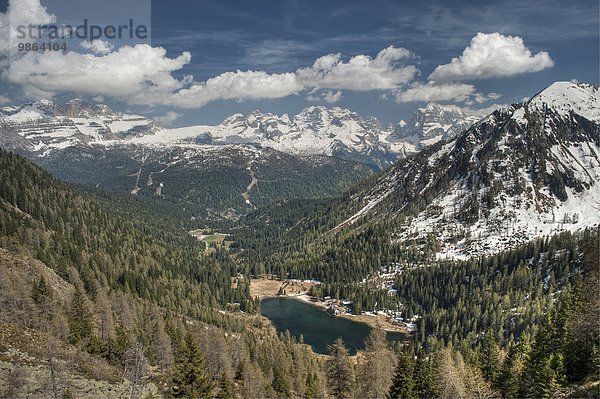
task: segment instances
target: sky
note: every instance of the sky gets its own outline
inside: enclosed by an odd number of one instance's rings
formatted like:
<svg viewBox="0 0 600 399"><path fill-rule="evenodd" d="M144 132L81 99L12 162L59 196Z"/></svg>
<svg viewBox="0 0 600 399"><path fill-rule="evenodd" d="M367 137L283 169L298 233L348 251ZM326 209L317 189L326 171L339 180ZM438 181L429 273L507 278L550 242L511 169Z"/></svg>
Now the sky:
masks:
<svg viewBox="0 0 600 399"><path fill-rule="evenodd" d="M344 1L292 0L216 1L81 0L0 0L0 101L4 106L43 98L61 102L77 97L105 103L116 109L155 117L164 125L217 124L232 113L255 111L296 114L306 107L316 105L346 107L365 117L374 116L386 124L409 118L416 108L431 102L449 104L479 114L530 97L555 81L570 80L599 84L599 4L597 0L572 2L529 0L486 2L460 1ZM16 52L15 26L33 24L76 24L85 18L104 26L132 19L150 28L146 38L134 40L71 40L68 52Z"/></svg>

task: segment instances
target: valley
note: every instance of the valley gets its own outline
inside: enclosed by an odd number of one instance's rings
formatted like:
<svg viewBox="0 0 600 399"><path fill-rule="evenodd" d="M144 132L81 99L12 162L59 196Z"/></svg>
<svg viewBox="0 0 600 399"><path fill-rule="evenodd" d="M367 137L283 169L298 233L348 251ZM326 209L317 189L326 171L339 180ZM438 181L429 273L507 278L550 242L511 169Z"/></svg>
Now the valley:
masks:
<svg viewBox="0 0 600 399"><path fill-rule="evenodd" d="M333 358L348 363L358 390L369 390L371 382L361 377L374 368L403 376L402 363L412 368L410 378L426 380L419 395L438 394L448 381L443 370L463 370L494 395L533 397L548 386L566 394L582 387L593 393L600 384L593 374L598 337L593 336L598 288L600 200L600 96L596 85L559 81L524 102L494 111L481 120L432 105L419 109L411 121L386 130L373 121L341 108L310 107L293 117L258 113L233 115L218 126L163 129L152 121L77 100L61 106L47 101L1 109L0 126L0 153L0 332L6 338L0 345L2 365L62 391L73 390L75 397L112 388L169 397L181 381L180 371L190 366L183 353L203 353L194 367L210 392L236 391L235 397L305 397L301 392L314 390L314 397L326 397ZM23 392L42 389L0 376ZM48 341L46 348L32 349L31 340ZM75 352L84 360L71 366L69 359ZM541 376L535 371L544 365L549 371ZM484 377L488 365L496 371ZM560 382L547 381L560 373Z"/></svg>

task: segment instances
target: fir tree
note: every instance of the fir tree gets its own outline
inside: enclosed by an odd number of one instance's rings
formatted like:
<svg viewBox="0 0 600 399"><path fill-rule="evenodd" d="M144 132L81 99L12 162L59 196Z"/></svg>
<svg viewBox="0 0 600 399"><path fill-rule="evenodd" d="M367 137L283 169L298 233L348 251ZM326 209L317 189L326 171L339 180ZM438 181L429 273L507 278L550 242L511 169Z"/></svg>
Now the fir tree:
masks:
<svg viewBox="0 0 600 399"><path fill-rule="evenodd" d="M495 384L500 364L499 353L500 355L499 347L492 332L490 330L485 334L480 355L481 370L485 379L492 384Z"/></svg>
<svg viewBox="0 0 600 399"><path fill-rule="evenodd" d="M235 399L236 397L234 384L230 377L225 373L224 373L221 378L219 383L219 387L217 395L215 397L219 399Z"/></svg>
<svg viewBox="0 0 600 399"><path fill-rule="evenodd" d="M88 308L85 302L85 295L78 286L76 287L74 292L68 317L69 329L69 339L72 344L77 344L81 342L85 342L91 338L92 330L92 317Z"/></svg>
<svg viewBox="0 0 600 399"><path fill-rule="evenodd" d="M397 399L408 398L406 399L416 398L415 393L415 383L413 374L415 373L415 368L414 359L408 352L403 352L399 355L393 383L389 393L389 399Z"/></svg>
<svg viewBox="0 0 600 399"><path fill-rule="evenodd" d="M213 390L213 385L204 369L204 357L198 344L190 331L185 336L176 355L173 370L173 386L172 393L174 398L201 398L210 397Z"/></svg>

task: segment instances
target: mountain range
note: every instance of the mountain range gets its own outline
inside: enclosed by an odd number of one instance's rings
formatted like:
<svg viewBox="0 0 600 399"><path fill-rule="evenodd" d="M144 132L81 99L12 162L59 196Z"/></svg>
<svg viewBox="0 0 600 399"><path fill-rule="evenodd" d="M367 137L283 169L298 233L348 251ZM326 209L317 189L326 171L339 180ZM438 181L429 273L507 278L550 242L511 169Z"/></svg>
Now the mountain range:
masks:
<svg viewBox="0 0 600 399"><path fill-rule="evenodd" d="M18 106L0 107L0 127L2 134L0 145L36 156L45 156L68 147L87 146L112 146L129 145L154 146L231 145L248 144L271 148L291 155L302 156L322 155L364 163L376 169L384 169L404 157L440 140L452 137L478 120L478 118L451 107L432 104L419 108L410 120L384 127L378 120L372 117L364 118L349 110L336 107L329 108L320 106L309 107L292 117L286 114L280 116L256 110L247 115L235 114L226 118L219 126L200 125L171 129L163 128L151 119L142 116L113 111L106 105L88 103L77 98L61 105L48 101L40 101Z"/></svg>
<svg viewBox="0 0 600 399"><path fill-rule="evenodd" d="M113 110L105 105L74 99L64 104L44 101L0 108L0 146L25 156L63 180L115 192L163 198L193 209L196 217L214 219L234 219L257 207L266 206L279 200L299 198L319 198L339 195L346 189L374 172L390 167L397 160L417 151L424 145L454 135L459 128L473 122L474 118L450 108L431 104L417 112L409 125L403 121L385 128L374 118L362 118L357 113L341 108L309 107L293 117L255 111L247 115L233 114L217 126L201 125L178 128L164 128L149 118Z"/></svg>

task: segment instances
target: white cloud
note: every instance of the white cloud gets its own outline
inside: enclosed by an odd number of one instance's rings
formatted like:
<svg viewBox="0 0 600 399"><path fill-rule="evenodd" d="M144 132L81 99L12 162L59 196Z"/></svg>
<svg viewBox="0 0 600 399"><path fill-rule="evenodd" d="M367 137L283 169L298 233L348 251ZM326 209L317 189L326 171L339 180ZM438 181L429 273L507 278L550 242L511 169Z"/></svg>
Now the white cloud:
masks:
<svg viewBox="0 0 600 399"><path fill-rule="evenodd" d="M182 89L173 94L169 102L174 105L184 108L193 108L200 107L212 101L232 99L240 101L251 99L269 99L285 97L300 92L304 87L298 82L294 73L269 74L263 71L239 71L233 72L226 72L209 79L205 82L193 83L190 87Z"/></svg>
<svg viewBox="0 0 600 399"><path fill-rule="evenodd" d="M328 103L336 103L342 99L343 95L342 91L332 92L334 91L328 91L324 93L323 92L322 98Z"/></svg>
<svg viewBox="0 0 600 399"><path fill-rule="evenodd" d="M114 50L114 45L104 40L97 39L92 41L84 41L80 43L80 47L89 50L94 54L103 55L110 53Z"/></svg>
<svg viewBox="0 0 600 399"><path fill-rule="evenodd" d="M412 56L410 50L390 46L380 51L375 58L365 55L357 55L344 62L341 54L328 54L317 59L312 66L300 69L295 72L297 77L304 87L335 89L342 89L361 91L395 89L413 80L419 70L413 65L398 65L399 61Z"/></svg>
<svg viewBox="0 0 600 399"><path fill-rule="evenodd" d="M29 53L17 60L13 60L11 67L1 75L4 79L22 86L25 95L31 98L49 98L60 92L69 92L77 94L96 95L125 99L137 104L145 104L160 103L169 98L172 92L181 88L186 84L186 80L177 80L170 73L180 69L191 60L190 53L185 52L177 58L167 58L165 49L144 44L139 44L133 47L125 46L116 51L100 56L79 53L71 51L65 54L57 52Z"/></svg>
<svg viewBox="0 0 600 399"><path fill-rule="evenodd" d="M536 72L553 66L553 61L547 52L540 52L534 55L525 45L522 38L517 36L504 36L497 32L492 34L478 33L471 41L469 46L465 48L461 56L457 58L453 58L449 64L440 65L429 75L429 79L442 82L492 78L493 77L505 77L528 72Z"/></svg>
<svg viewBox="0 0 600 399"><path fill-rule="evenodd" d="M491 34L478 33L459 58L454 58L450 64L438 66L430 76L430 82L414 82L420 73L415 65L406 62L415 56L408 50L391 46L381 50L375 57L361 54L346 59L340 54L330 54L317 58L312 65L292 71L280 73L270 73L261 70L229 71L199 82L191 76L177 78L172 75L191 61L191 53L185 52L174 58L169 58L164 48L141 44L115 49L111 43L102 40L86 41L79 45L89 52L85 54L72 51L65 54L58 52L29 53L12 60L11 67L2 72L2 79L21 86L23 93L30 98L50 98L59 93L117 98L138 105L168 105L184 108L197 108L218 100L237 100L276 99L308 91L307 100L337 103L343 96L343 90L364 91L380 91L379 95L393 94L398 102L425 101L458 101L471 105L499 98L495 93L484 95L478 93L473 85L448 81L496 76L507 76L511 74L543 69L552 65L550 57L544 52L534 55L525 47L521 38ZM56 22L54 18L38 0L12 0L6 14L0 14L0 25L6 25L8 20L26 25ZM170 113L158 118L165 124L172 123L178 114ZM0 37L0 57L8 48L8 36Z"/></svg>
<svg viewBox="0 0 600 399"><path fill-rule="evenodd" d="M424 101L422 102L455 100L462 101L466 101L469 97L477 94L474 86L469 84L454 83L450 84L436 84L433 82L429 82L426 84L419 83L411 85L408 89L401 91L397 91L395 94L396 101L401 103L407 102Z"/></svg>
<svg viewBox="0 0 600 399"><path fill-rule="evenodd" d="M246 71L226 72L202 82L195 82L173 94L170 103L183 108L201 107L211 101L232 99L240 101L251 99L272 99L297 94L304 90L327 89L336 89L336 91L327 91L318 96L311 94L306 98L310 101L322 100L332 103L341 100L343 89L361 91L374 90L397 89L411 81L419 71L412 65L397 65L400 60L412 56L407 49L389 47L380 51L375 58L365 55L357 55L344 62L340 54L331 54L320 57L309 67L301 68L294 72L268 74L264 71Z"/></svg>
<svg viewBox="0 0 600 399"><path fill-rule="evenodd" d="M343 91L326 91L321 93L315 94L316 89L313 89L306 98L309 101L313 102L317 102L322 100L326 102L331 104L339 102L343 96Z"/></svg>
<svg viewBox="0 0 600 399"><path fill-rule="evenodd" d="M473 95L464 100L465 105L472 105L476 103L480 104L483 103L488 102L492 100L496 100L500 98L501 96L500 94L493 92L484 95L480 93L476 93Z"/></svg>
<svg viewBox="0 0 600 399"><path fill-rule="evenodd" d="M12 100L9 98L3 95L0 95L0 104L10 103Z"/></svg>
<svg viewBox="0 0 600 399"><path fill-rule="evenodd" d="M475 115L480 117L484 117L499 109L505 110L511 105L509 104L493 104L488 106L479 108L463 108L464 111L470 114Z"/></svg>
<svg viewBox="0 0 600 399"><path fill-rule="evenodd" d="M164 126L169 126L173 124L176 120L183 116L183 114L178 113L174 111L168 111L166 114L161 116L156 117L152 118L161 125Z"/></svg>
<svg viewBox="0 0 600 399"><path fill-rule="evenodd" d="M511 104L493 104L488 106L477 108L473 108L469 106L461 106L454 104L444 104L443 107L452 109L463 112L470 115L474 115L480 117L484 117L488 115L497 110L506 110Z"/></svg>
<svg viewBox="0 0 600 399"><path fill-rule="evenodd" d="M39 0L9 0L6 13L0 13L0 68L8 68L12 56L19 53L15 51L18 44L21 40L17 40L18 34L17 28L20 26L39 25L49 24L56 21L56 17L47 11L46 7L42 6Z"/></svg>

